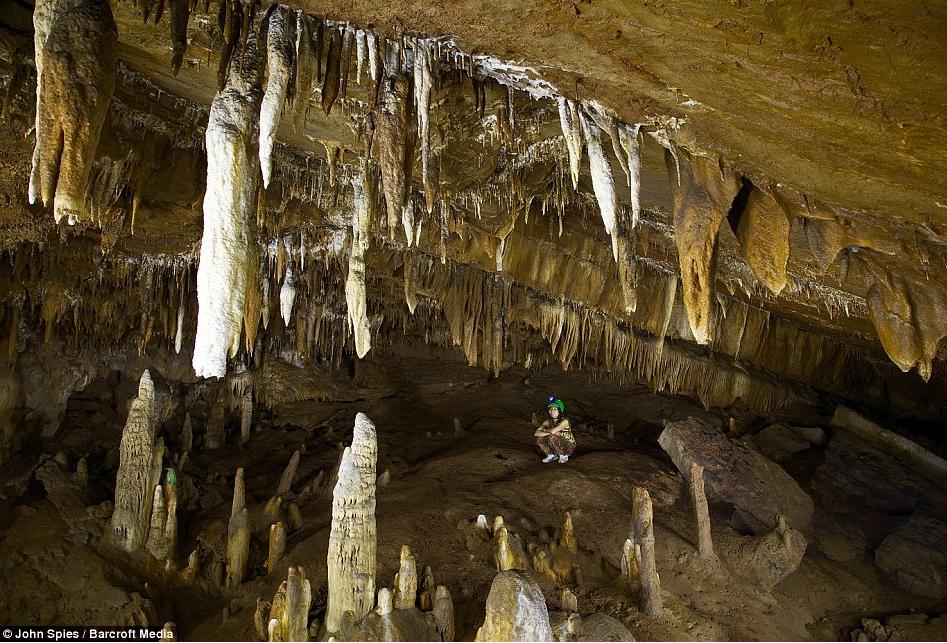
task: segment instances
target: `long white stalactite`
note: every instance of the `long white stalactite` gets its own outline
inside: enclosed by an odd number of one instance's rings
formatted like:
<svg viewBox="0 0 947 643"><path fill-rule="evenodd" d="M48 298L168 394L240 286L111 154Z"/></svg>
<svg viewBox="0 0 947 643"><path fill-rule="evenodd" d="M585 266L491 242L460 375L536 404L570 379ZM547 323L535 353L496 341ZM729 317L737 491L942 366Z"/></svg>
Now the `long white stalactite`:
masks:
<svg viewBox="0 0 947 643"><path fill-rule="evenodd" d="M588 152L591 178L594 192L606 231L612 238L613 257L618 261L617 216L617 198L614 180L609 163L603 148L601 138L601 129L594 123L592 119L580 111L579 118Z"/></svg>
<svg viewBox="0 0 947 643"><path fill-rule="evenodd" d="M231 62L227 85L214 97L205 138L207 154L207 185L203 203L204 225L197 278L198 320L193 359L195 374L204 377L220 377L225 375L227 358L236 354L240 344L248 275L248 262L255 218L257 183L257 123L261 100L260 82L261 78L260 61L252 31L244 51L235 53Z"/></svg>
<svg viewBox="0 0 947 643"><path fill-rule="evenodd" d="M278 5L270 15L267 25L267 63L268 77L266 91L261 104L259 127L259 158L264 187L268 187L271 178L272 156L276 134L292 74L294 53L296 42L295 33L295 16L290 16L288 10Z"/></svg>
<svg viewBox="0 0 947 643"><path fill-rule="evenodd" d="M561 129L567 146L569 158L570 174L574 189L578 190L579 169L582 156L582 134L580 129L578 107L575 102L559 96L558 105Z"/></svg>

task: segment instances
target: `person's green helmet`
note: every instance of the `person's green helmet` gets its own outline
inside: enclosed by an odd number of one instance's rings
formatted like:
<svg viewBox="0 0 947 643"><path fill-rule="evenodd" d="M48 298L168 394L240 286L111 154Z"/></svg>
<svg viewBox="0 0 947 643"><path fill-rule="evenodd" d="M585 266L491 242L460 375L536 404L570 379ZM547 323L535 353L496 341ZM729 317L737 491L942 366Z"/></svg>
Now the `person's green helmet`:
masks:
<svg viewBox="0 0 947 643"><path fill-rule="evenodd" d="M564 413L565 409L564 403L559 399L554 396L550 396L547 401L547 408L556 407L559 409L560 413Z"/></svg>

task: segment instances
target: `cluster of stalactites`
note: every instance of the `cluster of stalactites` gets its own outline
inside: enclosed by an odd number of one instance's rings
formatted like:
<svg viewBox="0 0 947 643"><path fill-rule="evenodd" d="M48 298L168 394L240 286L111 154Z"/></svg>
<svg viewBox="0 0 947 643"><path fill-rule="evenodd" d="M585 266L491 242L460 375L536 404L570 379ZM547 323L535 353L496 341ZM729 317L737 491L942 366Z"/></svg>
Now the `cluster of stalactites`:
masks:
<svg viewBox="0 0 947 643"><path fill-rule="evenodd" d="M45 0L37 3L34 13L34 42L37 73L35 139L29 187L29 202L33 203L40 198L46 207L52 206L56 223L66 218L70 224L93 219L87 204L87 191L100 135L115 87L117 40L117 31L109 4L106 0L77 0L72 2Z"/></svg>

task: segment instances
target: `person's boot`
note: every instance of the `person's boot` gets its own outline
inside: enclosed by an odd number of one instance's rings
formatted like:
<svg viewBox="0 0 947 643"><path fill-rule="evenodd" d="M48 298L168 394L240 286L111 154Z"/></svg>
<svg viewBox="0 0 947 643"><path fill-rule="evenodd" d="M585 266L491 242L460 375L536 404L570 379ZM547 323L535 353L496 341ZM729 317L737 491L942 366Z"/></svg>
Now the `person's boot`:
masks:
<svg viewBox="0 0 947 643"><path fill-rule="evenodd" d="M557 458L558 457L554 454L547 454L545 458L541 461L544 463L548 463L551 462Z"/></svg>
<svg viewBox="0 0 947 643"><path fill-rule="evenodd" d="M563 464L567 462L568 462L569 456L567 455L562 455L558 456L559 463Z"/></svg>

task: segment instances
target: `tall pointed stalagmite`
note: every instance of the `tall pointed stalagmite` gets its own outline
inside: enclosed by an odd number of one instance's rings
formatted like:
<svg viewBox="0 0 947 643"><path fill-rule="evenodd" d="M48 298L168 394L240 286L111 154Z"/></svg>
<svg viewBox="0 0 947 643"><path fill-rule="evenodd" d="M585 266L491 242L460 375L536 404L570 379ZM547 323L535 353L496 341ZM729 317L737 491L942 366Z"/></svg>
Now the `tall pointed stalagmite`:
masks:
<svg viewBox="0 0 947 643"><path fill-rule="evenodd" d="M132 401L125 427L121 438L119 467L115 489L115 507L111 520L114 538L126 551L133 552L140 550L148 538L155 489L160 480L164 448L164 440L155 438L160 414L154 384L149 372L145 370L140 378L138 396Z"/></svg>
<svg viewBox="0 0 947 643"><path fill-rule="evenodd" d="M245 499L244 472L243 468L238 468L235 479L232 510L228 528L227 561L227 575L226 584L228 588L233 589L245 579L249 554L250 532L250 523Z"/></svg>
<svg viewBox="0 0 947 643"><path fill-rule="evenodd" d="M651 498L647 490L641 487L635 487L632 496L632 529L637 547L636 553L639 557L638 564L640 576L640 588L639 605L642 612L649 616L658 616L663 609L659 578L657 573L654 546L653 511Z"/></svg>
<svg viewBox="0 0 947 643"><path fill-rule="evenodd" d="M198 299L198 320L193 359L195 374L200 377L220 377L226 374L227 357L237 354L243 325L250 246L253 242L257 191L257 130L262 93L260 87L262 72L254 34L252 29L243 49L231 58L226 85L214 98L205 137L207 153L207 185L203 203L204 223L197 279Z"/></svg>
<svg viewBox="0 0 947 643"><path fill-rule="evenodd" d="M704 468L696 462L692 462L689 471L689 486L695 513L698 541L698 549L701 558L712 559L714 555L708 506L704 488Z"/></svg>
<svg viewBox="0 0 947 643"><path fill-rule="evenodd" d="M375 426L365 414L359 413L356 418L352 444L343 453L339 467L338 478L333 494L332 519L327 559L328 575L328 593L325 625L329 634L339 632L346 612L351 611L357 620L366 615L374 606L376 578L376 553L375 492L377 445Z"/></svg>

